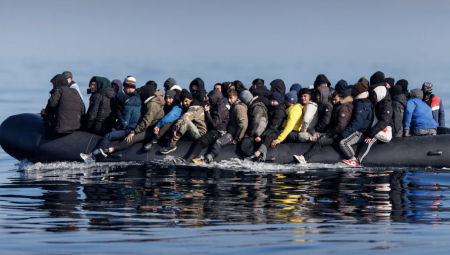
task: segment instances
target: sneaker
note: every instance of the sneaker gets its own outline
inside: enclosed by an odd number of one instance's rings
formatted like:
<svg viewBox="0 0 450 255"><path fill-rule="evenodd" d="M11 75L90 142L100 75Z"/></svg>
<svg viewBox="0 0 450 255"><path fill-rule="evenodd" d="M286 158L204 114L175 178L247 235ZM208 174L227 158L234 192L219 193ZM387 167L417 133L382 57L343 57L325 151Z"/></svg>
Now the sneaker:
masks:
<svg viewBox="0 0 450 255"><path fill-rule="evenodd" d="M93 154L88 154L80 153L80 157L84 160L85 163L94 163L96 161L95 156L91 155Z"/></svg>
<svg viewBox="0 0 450 255"><path fill-rule="evenodd" d="M214 159L212 155L211 154L207 154L204 161L205 161L206 164L209 164L214 161Z"/></svg>
<svg viewBox="0 0 450 255"><path fill-rule="evenodd" d="M172 146L170 143L168 144L159 150L161 152L159 153L165 154L169 154L171 152L175 151L177 148L177 146Z"/></svg>
<svg viewBox="0 0 450 255"><path fill-rule="evenodd" d="M256 159L254 159L254 162L265 162L265 158L262 153L261 155L256 157Z"/></svg>
<svg viewBox="0 0 450 255"><path fill-rule="evenodd" d="M205 161L201 159L192 159L191 162L197 164L205 164Z"/></svg>
<svg viewBox="0 0 450 255"><path fill-rule="evenodd" d="M350 166L359 167L359 164L357 160L355 159L348 160L344 159L343 161L342 159L342 163L343 163Z"/></svg>
<svg viewBox="0 0 450 255"><path fill-rule="evenodd" d="M158 141L156 138L154 139L149 143L145 144L144 149L146 152L150 151L153 146L158 143Z"/></svg>
<svg viewBox="0 0 450 255"><path fill-rule="evenodd" d="M302 155L294 155L293 157L298 163L302 164L306 164L307 162L304 156Z"/></svg>

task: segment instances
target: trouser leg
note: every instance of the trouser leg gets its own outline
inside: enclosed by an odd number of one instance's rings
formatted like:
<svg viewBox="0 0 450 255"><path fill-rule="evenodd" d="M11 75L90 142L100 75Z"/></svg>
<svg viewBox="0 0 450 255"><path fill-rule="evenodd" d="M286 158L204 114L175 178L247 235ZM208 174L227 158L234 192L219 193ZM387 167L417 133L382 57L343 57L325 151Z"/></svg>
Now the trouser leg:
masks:
<svg viewBox="0 0 450 255"><path fill-rule="evenodd" d="M365 137L362 132L356 131L346 138L340 141L339 146L345 156L349 159L355 157L355 153L352 147L352 145L363 142L365 138Z"/></svg>
<svg viewBox="0 0 450 255"><path fill-rule="evenodd" d="M319 151L322 147L333 144L333 143L335 139L334 139L330 137L322 137L312 144L310 148L303 156L304 156L306 160L308 160Z"/></svg>
<svg viewBox="0 0 450 255"><path fill-rule="evenodd" d="M98 148L105 149L106 149L110 142L113 141L119 140L124 138L127 136L127 132L124 130L114 130L104 136L100 142Z"/></svg>
<svg viewBox="0 0 450 255"><path fill-rule="evenodd" d="M220 137L221 137L220 133L216 130L213 130L207 133L199 139L196 142L193 149L187 159L189 161L195 158L199 157L200 154L202 149L209 146L213 143Z"/></svg>
<svg viewBox="0 0 450 255"><path fill-rule="evenodd" d="M231 134L228 133L216 140L214 144L213 144L209 154L211 154L213 157L214 159L220 152L221 148L225 146L230 144L233 140L233 138Z"/></svg>
<svg viewBox="0 0 450 255"><path fill-rule="evenodd" d="M161 126L158 136L160 137L163 137L166 133L167 131L171 130L171 129L173 122L165 124L162 128Z"/></svg>
<svg viewBox="0 0 450 255"><path fill-rule="evenodd" d="M262 154L264 159L265 159L267 155L268 149L270 146L271 142L277 138L279 134L278 132L268 132L270 133L266 133L262 138L261 144L258 150Z"/></svg>
<svg viewBox="0 0 450 255"><path fill-rule="evenodd" d="M130 147L134 144L136 143L150 140L153 134L153 127L149 127L145 132L143 132L136 134L130 142L129 142L125 140L122 141L114 147L114 151L120 151L126 149Z"/></svg>
<svg viewBox="0 0 450 255"><path fill-rule="evenodd" d="M240 145L241 153L242 151L243 156L247 157L253 154L254 144L255 142L253 137L245 137L247 138L243 138Z"/></svg>
<svg viewBox="0 0 450 255"><path fill-rule="evenodd" d="M291 132L290 132L287 136L285 140L287 142L299 142L299 132L293 131Z"/></svg>
<svg viewBox="0 0 450 255"><path fill-rule="evenodd" d="M365 143L364 143L362 148L361 149L358 153L358 160L360 164L363 160L368 154L373 145L377 143L378 141L378 140L374 138L369 144Z"/></svg>

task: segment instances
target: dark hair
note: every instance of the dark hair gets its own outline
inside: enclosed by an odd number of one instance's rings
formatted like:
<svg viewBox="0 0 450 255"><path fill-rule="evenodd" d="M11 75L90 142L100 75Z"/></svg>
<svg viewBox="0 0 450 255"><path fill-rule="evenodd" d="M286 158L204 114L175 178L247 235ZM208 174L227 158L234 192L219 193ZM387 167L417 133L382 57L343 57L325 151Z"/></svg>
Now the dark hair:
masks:
<svg viewBox="0 0 450 255"><path fill-rule="evenodd" d="M311 92L310 89L306 88L302 88L299 92L298 95L301 96L305 94L307 94L311 96Z"/></svg>
<svg viewBox="0 0 450 255"><path fill-rule="evenodd" d="M236 91L239 93L244 90L248 90L247 89L241 81L237 80L233 81L232 83L235 87Z"/></svg>
<svg viewBox="0 0 450 255"><path fill-rule="evenodd" d="M157 83L154 81L151 80L149 81L144 85L149 85L153 86L156 91L157 87Z"/></svg>
<svg viewBox="0 0 450 255"><path fill-rule="evenodd" d="M214 86L214 87L219 85L219 86L223 85L220 83L216 83Z"/></svg>
<svg viewBox="0 0 450 255"><path fill-rule="evenodd" d="M343 93L339 93L335 91L334 91L331 96L333 98L337 96L341 98L344 98L344 94Z"/></svg>
<svg viewBox="0 0 450 255"><path fill-rule="evenodd" d="M229 90L228 94L228 98L235 97L239 96L238 95L237 91L235 90Z"/></svg>
<svg viewBox="0 0 450 255"><path fill-rule="evenodd" d="M252 85L256 85L257 87L264 86L264 80L259 78L255 79L252 83Z"/></svg>

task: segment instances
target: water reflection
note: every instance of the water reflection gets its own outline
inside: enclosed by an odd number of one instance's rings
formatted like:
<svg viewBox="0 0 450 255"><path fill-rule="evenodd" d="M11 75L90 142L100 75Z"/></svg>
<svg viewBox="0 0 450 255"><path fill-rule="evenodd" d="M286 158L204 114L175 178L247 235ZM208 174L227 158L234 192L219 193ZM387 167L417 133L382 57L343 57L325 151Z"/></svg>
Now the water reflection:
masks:
<svg viewBox="0 0 450 255"><path fill-rule="evenodd" d="M11 184L1 186L2 208L12 211L28 211L32 216L28 217L23 213L17 213L24 217L15 217L13 212L10 220L14 218L11 229L38 221L48 231L75 231L79 229L98 230L144 231L144 227L197 227L213 225L242 224L307 223L328 222L346 224L381 222L400 222L437 224L449 220L440 214L447 209L444 205L449 187L444 179L440 179L437 170L433 172L399 170L371 171L339 170L313 170L305 172L278 174L264 174L252 172L186 167L134 166L119 168L105 166L96 169L66 170L39 170L25 171L17 178L11 179Z"/></svg>

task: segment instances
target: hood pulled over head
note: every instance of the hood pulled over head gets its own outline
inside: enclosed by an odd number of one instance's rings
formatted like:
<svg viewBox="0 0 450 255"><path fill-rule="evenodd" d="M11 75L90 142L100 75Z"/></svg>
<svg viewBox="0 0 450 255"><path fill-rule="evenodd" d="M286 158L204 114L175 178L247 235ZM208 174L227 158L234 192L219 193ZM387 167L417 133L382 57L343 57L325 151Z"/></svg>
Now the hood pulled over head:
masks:
<svg viewBox="0 0 450 255"><path fill-rule="evenodd" d="M384 83L385 81L385 76L383 72L379 71L375 72L370 78L370 85L376 85L374 84Z"/></svg>
<svg viewBox="0 0 450 255"><path fill-rule="evenodd" d="M205 89L204 85L204 81L200 78L197 78L195 79L190 83L189 88L190 92L193 93L192 86L195 85L197 86L197 91L202 91L206 92Z"/></svg>
<svg viewBox="0 0 450 255"><path fill-rule="evenodd" d="M320 96L320 101L316 103L325 103L329 102L330 90L328 87L321 86L316 89L316 93L319 93L321 97Z"/></svg>
<svg viewBox="0 0 450 255"><path fill-rule="evenodd" d="M60 87L67 86L68 88L69 84L67 80L67 77L61 74L59 74L55 76L49 81L53 84L53 87L54 89Z"/></svg>
<svg viewBox="0 0 450 255"><path fill-rule="evenodd" d="M384 86L379 86L375 88L374 89L372 93L375 93L377 97L376 102L377 103L383 100L387 95L387 88Z"/></svg>
<svg viewBox="0 0 450 255"><path fill-rule="evenodd" d="M140 93L142 102L144 102L149 98L153 96L154 96L155 92L154 86L150 85L145 85L141 87L140 88Z"/></svg>
<svg viewBox="0 0 450 255"><path fill-rule="evenodd" d="M320 87L318 86L321 84L326 83L329 88L331 85L331 84L327 77L323 74L319 74L316 78L315 82L314 83L314 88Z"/></svg>
<svg viewBox="0 0 450 255"><path fill-rule="evenodd" d="M221 105L219 104L223 104L223 96L221 92L219 90L213 89L212 91L208 93L209 100L211 104L212 107L215 107Z"/></svg>

